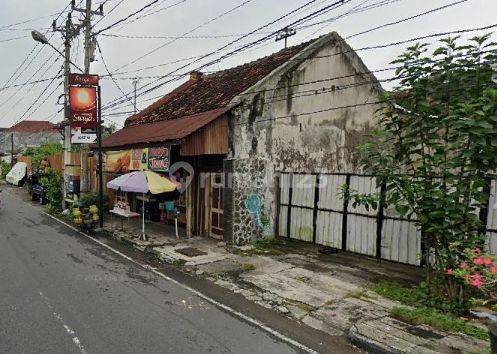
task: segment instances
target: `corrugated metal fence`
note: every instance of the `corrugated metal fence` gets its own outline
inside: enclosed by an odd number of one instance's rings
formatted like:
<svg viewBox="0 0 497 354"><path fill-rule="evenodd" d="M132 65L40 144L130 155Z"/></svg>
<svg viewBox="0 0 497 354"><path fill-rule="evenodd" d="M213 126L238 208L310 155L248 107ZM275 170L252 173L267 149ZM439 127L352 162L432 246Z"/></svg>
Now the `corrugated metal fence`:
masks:
<svg viewBox="0 0 497 354"><path fill-rule="evenodd" d="M277 235L310 242L322 245L392 261L420 266L421 236L413 220L402 218L392 209L366 210L363 206L354 208L340 196L341 185L348 185L351 190L367 194L378 192L385 192L377 188L374 176L342 173L330 174L310 174L281 172L279 176L280 189L277 217ZM489 207L485 219L487 219L488 248L492 253L497 254L497 216L493 209L496 202L497 184L492 180Z"/></svg>

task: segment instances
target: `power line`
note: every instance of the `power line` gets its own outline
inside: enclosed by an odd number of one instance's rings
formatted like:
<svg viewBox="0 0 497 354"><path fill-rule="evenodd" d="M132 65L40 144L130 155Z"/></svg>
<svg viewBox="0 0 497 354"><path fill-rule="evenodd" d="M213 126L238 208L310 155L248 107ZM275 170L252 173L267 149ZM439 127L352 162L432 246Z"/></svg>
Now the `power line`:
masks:
<svg viewBox="0 0 497 354"><path fill-rule="evenodd" d="M254 0L246 0L238 5L220 14L215 17L208 20L182 34L181 36L185 36L190 34L203 27L231 13L253 1ZM155 48L140 56L128 63L122 66L114 71L118 71L148 56L169 45L175 42L178 38L175 38ZM312 0L315 1L317 0Z"/></svg>
<svg viewBox="0 0 497 354"><path fill-rule="evenodd" d="M35 104L38 102L43 95L53 83L55 81L55 77L54 79L50 81L50 82L42 91L37 97L35 100L26 110L21 116L18 120L15 121L14 125L23 120L24 118ZM61 74L63 69L62 67L57 74Z"/></svg>
<svg viewBox="0 0 497 354"><path fill-rule="evenodd" d="M172 74L195 63L205 58L213 55L225 49L235 43L245 38L251 34L255 33L274 24L299 11L317 1L318 0L311 0L301 6L254 30L238 38L219 48L196 59L191 62L184 65L167 74L168 75ZM292 23L292 25L303 21L318 13L322 13L329 11L337 6L340 6L352 0L342 0L334 2L333 4L324 7ZM275 31L273 34L265 36L261 39L238 48L228 54L206 64L203 64L200 68L216 63L226 57L255 44L268 39L279 31ZM157 85L139 94L142 95L148 93L161 87L171 81L167 81ZM140 89L144 88L160 80L156 80L143 86ZM121 98L116 99L116 102L123 99ZM187 73L183 74L187 76Z"/></svg>
<svg viewBox="0 0 497 354"><path fill-rule="evenodd" d="M407 19L403 19L395 22L403 22L409 19L417 18L436 11L439 11L448 7L457 5L468 0L461 0L446 5L442 7L436 8L418 15L412 16ZM215 60L201 66L200 68L211 65L223 59L228 56L233 54L245 48L261 41L268 37L264 37L264 38L241 47L230 53L226 54ZM410 40L383 45L371 47L368 47L357 49L355 51L382 48L394 45L398 45L404 42L408 42L414 40L410 38ZM140 96L148 93L172 81L172 79L163 83L157 85L140 93ZM117 104L122 103L122 97L110 102L105 108L111 107ZM388 26L392 25L392 23L388 23L381 26L374 27L374 29L366 30L369 32ZM169 74L173 73L189 65L189 63L176 70L172 72L168 73ZM331 55L340 55L345 53L349 51L347 51L345 51ZM151 83L143 86L142 88L151 84ZM351 36L356 36L360 34L355 34ZM470 30L465 31L474 31L475 29ZM349 50L354 51L353 49ZM183 74L187 75L188 73Z"/></svg>
<svg viewBox="0 0 497 354"><path fill-rule="evenodd" d="M3 43L12 41L26 38L28 37L27 35L23 35L23 36L14 37L0 40L0 43Z"/></svg>
<svg viewBox="0 0 497 354"><path fill-rule="evenodd" d="M102 29L93 33L93 36L96 36L101 33L121 23L152 6L162 0L153 0L153 1L144 6L138 10L121 19Z"/></svg>
<svg viewBox="0 0 497 354"><path fill-rule="evenodd" d="M460 0L445 5L437 8L432 9L422 13L407 17L397 21L395 21L378 26L359 32L345 38L348 39L353 38L357 36L369 33L374 31L405 22L414 19L433 13L451 7L455 6L468 1L469 0Z"/></svg>
<svg viewBox="0 0 497 354"><path fill-rule="evenodd" d="M123 95L131 102L133 102L131 100L122 89L117 82L113 77L107 65L103 56L103 53L99 42L97 40L97 45L102 62L104 65L106 71L113 82L114 84Z"/></svg>
<svg viewBox="0 0 497 354"><path fill-rule="evenodd" d="M4 113L4 116L7 116L12 110L16 108L18 104L26 98L29 97L28 95L36 85L37 84L33 84L24 95L23 95L9 108L7 112ZM6 102L4 102L4 104L20 92L22 88L19 88L14 94L10 96ZM60 59L58 58L57 57L47 69L48 70ZM49 82L52 82L60 75L58 74ZM38 71L34 73L38 73ZM46 63L47 62L43 63L46 64Z"/></svg>
<svg viewBox="0 0 497 354"><path fill-rule="evenodd" d="M21 69L31 56L39 45L39 43L36 43L31 51L29 52L25 58L10 77L9 78L0 88L0 93L2 92L4 87L8 85L11 81L12 80L16 81L27 69L31 64L36 57L40 54L44 47L43 45L31 60L25 67L23 71L19 72ZM56 20L61 17L63 13L70 7L70 3L68 3L64 8L57 16L55 20ZM49 39L53 38L53 33L52 35ZM48 30L44 33L47 34ZM16 79L14 77L17 75Z"/></svg>
<svg viewBox="0 0 497 354"><path fill-rule="evenodd" d="M120 28L125 25L130 24L147 17L151 16L155 14L171 8L186 2L187 0L181 0L177 2L169 5L160 9L153 11L152 10L147 13L143 14L143 15L133 19L128 20L121 24L120 25L118 28Z"/></svg>

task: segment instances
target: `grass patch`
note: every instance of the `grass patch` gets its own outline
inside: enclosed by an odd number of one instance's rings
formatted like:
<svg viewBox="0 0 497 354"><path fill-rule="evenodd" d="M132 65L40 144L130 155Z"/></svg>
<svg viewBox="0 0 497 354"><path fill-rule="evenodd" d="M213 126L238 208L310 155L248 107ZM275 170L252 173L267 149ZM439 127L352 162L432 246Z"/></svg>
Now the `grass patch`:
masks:
<svg viewBox="0 0 497 354"><path fill-rule="evenodd" d="M252 271L256 269L256 268L253 264L247 263L243 264L242 264L240 268L241 268L242 271Z"/></svg>
<svg viewBox="0 0 497 354"><path fill-rule="evenodd" d="M400 302L407 305L415 305L420 304L422 298L418 288L412 288L404 287L398 284L390 282L377 282L372 288L373 291L385 298L396 301Z"/></svg>
<svg viewBox="0 0 497 354"><path fill-rule="evenodd" d="M172 265L180 267L185 265L186 264L186 260L182 259L175 259L172 263Z"/></svg>
<svg viewBox="0 0 497 354"><path fill-rule="evenodd" d="M359 290L353 291L349 293L348 292L348 297L359 299L368 298L368 290L366 289L361 289Z"/></svg>
<svg viewBox="0 0 497 354"><path fill-rule="evenodd" d="M489 336L487 331L483 329L467 323L461 319L455 317L438 311L434 309L426 308L417 308L411 309L403 307L394 307L390 312L392 316L403 321L417 325L420 324L428 325L434 328L444 331L456 333L462 333L483 340L488 340Z"/></svg>
<svg viewBox="0 0 497 354"><path fill-rule="evenodd" d="M231 251L239 256L248 257L255 255L276 255L274 256L286 254L286 252L278 247L285 245L285 241L277 238L266 238L262 239L257 239L252 242L252 248L246 250L236 249Z"/></svg>

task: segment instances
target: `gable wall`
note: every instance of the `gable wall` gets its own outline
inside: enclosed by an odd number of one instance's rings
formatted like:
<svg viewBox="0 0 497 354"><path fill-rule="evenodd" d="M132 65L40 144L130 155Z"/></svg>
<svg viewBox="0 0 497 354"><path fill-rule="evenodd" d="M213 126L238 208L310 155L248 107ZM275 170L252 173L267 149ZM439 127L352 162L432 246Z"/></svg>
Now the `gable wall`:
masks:
<svg viewBox="0 0 497 354"><path fill-rule="evenodd" d="M334 55L342 50L334 43L330 43L313 54L311 58L301 63L294 61L294 66L287 74L277 75L252 91L265 91L242 96L242 104L234 112L234 118L230 123L230 151L227 172L233 172L232 185L227 191L226 196L234 206L231 230L235 243L245 243L255 238L274 234L277 182L274 177L276 171L301 172L354 172L359 169L352 154L360 142L373 126L378 105L357 106L330 110L330 107L341 107L379 101L379 89L370 83L371 77L365 75L348 77L330 81L316 82L326 78L347 76L365 70L354 57L343 54ZM260 213L254 213L244 209L244 201L249 197L253 200L255 194L260 200ZM360 83L369 83L350 88L345 87ZM259 220L262 214L265 226ZM299 85L306 82L316 83Z"/></svg>

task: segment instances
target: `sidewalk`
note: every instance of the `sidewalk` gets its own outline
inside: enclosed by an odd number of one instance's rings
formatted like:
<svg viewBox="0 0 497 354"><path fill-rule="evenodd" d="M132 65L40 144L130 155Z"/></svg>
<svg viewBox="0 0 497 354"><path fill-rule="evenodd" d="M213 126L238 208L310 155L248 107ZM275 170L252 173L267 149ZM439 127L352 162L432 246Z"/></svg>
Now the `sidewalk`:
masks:
<svg viewBox="0 0 497 354"><path fill-rule="evenodd" d="M321 254L315 245L298 242L259 243L254 246L231 247L222 242L200 237L187 238L183 233L178 240L174 235L174 227L148 222L146 226L149 241L138 240L140 225L136 220L130 224L128 231L122 232L115 224L107 224L106 229L117 239L131 244L138 249L153 253L163 261L179 266L185 271L207 279L220 286L228 289L264 307L272 309L332 336L346 336L352 343L369 352L384 353L489 353L489 343L463 334L446 333L421 325L412 325L389 316L392 307L405 305L381 297L369 289L375 282L388 280L408 284L422 280L422 272L417 268L400 264L381 262L357 255L345 253Z"/></svg>

